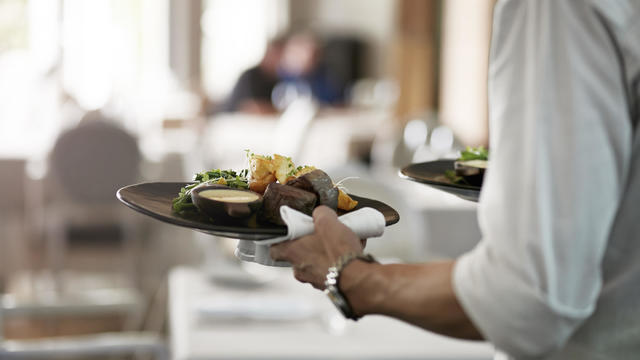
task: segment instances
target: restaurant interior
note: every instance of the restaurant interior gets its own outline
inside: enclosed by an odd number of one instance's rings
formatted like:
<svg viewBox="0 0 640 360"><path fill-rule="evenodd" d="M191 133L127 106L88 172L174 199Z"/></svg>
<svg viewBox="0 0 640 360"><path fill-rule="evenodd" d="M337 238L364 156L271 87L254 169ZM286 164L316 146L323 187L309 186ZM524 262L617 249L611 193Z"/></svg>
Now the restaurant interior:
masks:
<svg viewBox="0 0 640 360"><path fill-rule="evenodd" d="M352 194L381 201L397 210L401 220L367 242L367 250L384 263L411 263L457 257L480 241L475 203L401 177L399 171L410 164L457 157L466 146L488 146L486 83L493 0L91 0L1 0L0 11L0 359L55 359L493 359L493 349L488 343L456 340L424 331L400 321L380 316L368 316L357 322L345 320L322 293L294 280L290 269L243 262L234 255L238 240L206 234L153 219L123 205L115 196L120 187L143 182L187 182L204 169L246 169L248 153L285 155L297 165L311 165L323 170Z"/></svg>

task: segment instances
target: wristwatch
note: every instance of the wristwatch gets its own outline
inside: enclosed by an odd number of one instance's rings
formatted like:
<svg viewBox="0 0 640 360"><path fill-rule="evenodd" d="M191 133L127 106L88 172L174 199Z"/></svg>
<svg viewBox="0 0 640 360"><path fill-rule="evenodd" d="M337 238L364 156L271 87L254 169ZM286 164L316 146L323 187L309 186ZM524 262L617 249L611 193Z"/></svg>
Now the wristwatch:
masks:
<svg viewBox="0 0 640 360"><path fill-rule="evenodd" d="M332 302L341 312L347 319L351 319L357 321L360 317L356 315L344 294L342 292L339 287L339 282L340 274L343 268L352 261L358 259L370 263L377 262L373 256L369 254L348 253L341 256L334 265L330 266L327 273L325 283L325 289L324 291Z"/></svg>

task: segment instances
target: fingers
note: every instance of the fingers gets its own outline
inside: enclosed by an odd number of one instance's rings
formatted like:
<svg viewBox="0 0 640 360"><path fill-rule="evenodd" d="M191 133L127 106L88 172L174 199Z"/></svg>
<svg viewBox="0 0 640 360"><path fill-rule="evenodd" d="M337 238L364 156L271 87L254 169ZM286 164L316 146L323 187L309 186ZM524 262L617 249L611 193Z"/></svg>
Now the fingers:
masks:
<svg viewBox="0 0 640 360"><path fill-rule="evenodd" d="M289 261L290 245L291 241L287 241L277 244L271 245L269 250L271 258L276 261Z"/></svg>
<svg viewBox="0 0 640 360"><path fill-rule="evenodd" d="M313 217L315 232L320 237L328 233L334 233L342 227L346 228L338 219L336 212L330 208L326 206L320 206L315 208L313 212Z"/></svg>
<svg viewBox="0 0 640 360"><path fill-rule="evenodd" d="M319 222L323 223L326 222L337 221L337 213L333 210L326 206L322 205L315 208L312 214L314 221L314 225L318 225Z"/></svg>
<svg viewBox="0 0 640 360"><path fill-rule="evenodd" d="M325 259L317 254L309 258L309 249L305 248L300 248L300 244L294 244L304 239L313 240L311 237L304 237L294 241L289 241L270 246L270 256L277 261L287 261L291 263L293 268L293 274L295 279L303 283L309 283L315 288L320 290L324 289L324 279L328 265Z"/></svg>
<svg viewBox="0 0 640 360"><path fill-rule="evenodd" d="M352 231L339 221L335 211L325 206L319 206L313 211L314 233L291 241L287 241L270 247L270 256L277 261L287 261L292 264L294 276L298 281L312 284L316 289L324 289L324 282L328 268L341 254L352 251L362 251L362 246L360 240Z"/></svg>
<svg viewBox="0 0 640 360"><path fill-rule="evenodd" d="M291 248L294 247L294 242L300 243L310 236L306 236L295 240L282 242L271 246L270 249L270 256L277 261L287 261L292 262L292 252ZM338 222L336 213L330 208L326 206L317 206L313 212L314 224L316 228L325 228L333 222Z"/></svg>
<svg viewBox="0 0 640 360"><path fill-rule="evenodd" d="M305 243L309 242L313 235L309 235L293 240L286 241L276 244L270 246L270 255L273 260L280 261L288 261L292 263L296 262L296 261L299 256L297 255L301 253L309 252L308 246L305 246Z"/></svg>

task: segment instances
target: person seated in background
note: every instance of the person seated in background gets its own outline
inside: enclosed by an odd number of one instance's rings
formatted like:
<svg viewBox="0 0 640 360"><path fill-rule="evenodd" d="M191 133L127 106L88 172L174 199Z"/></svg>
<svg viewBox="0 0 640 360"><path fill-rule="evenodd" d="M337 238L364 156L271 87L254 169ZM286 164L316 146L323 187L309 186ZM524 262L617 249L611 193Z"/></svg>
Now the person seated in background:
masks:
<svg viewBox="0 0 640 360"><path fill-rule="evenodd" d="M265 54L259 64L244 71L240 76L229 97L219 110L225 112L242 112L258 114L271 114L278 111L273 105L271 96L274 88L279 81L278 71L283 50L286 43L286 37L282 36L276 38L269 42Z"/></svg>
<svg viewBox="0 0 640 360"><path fill-rule="evenodd" d="M281 85L290 88L294 88L297 96L312 96L316 101L322 105L340 105L344 103L344 92L339 83L333 80L331 71L322 60L322 47L317 37L308 32L301 32L290 37L284 47L278 74L282 81Z"/></svg>

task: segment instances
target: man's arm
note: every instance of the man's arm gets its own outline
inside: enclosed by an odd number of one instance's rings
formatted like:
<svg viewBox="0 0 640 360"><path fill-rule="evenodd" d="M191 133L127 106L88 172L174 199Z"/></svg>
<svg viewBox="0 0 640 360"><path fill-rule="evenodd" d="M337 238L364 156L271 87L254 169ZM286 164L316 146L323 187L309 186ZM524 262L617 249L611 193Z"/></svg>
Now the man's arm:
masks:
<svg viewBox="0 0 640 360"><path fill-rule="evenodd" d="M417 265L394 264L384 265L366 263L362 261L355 261L344 268L340 280L340 287L358 315L379 314L397 318L430 331L453 337L476 340L484 339L472 323L460 305L453 290L452 281L453 260Z"/></svg>
<svg viewBox="0 0 640 360"><path fill-rule="evenodd" d="M457 300L452 285L452 270L455 262L449 261L418 265L409 265L395 264L391 265L371 264L356 260L346 266L341 273L339 286L358 315L377 314L395 317L428 330L455 337L470 339L481 339L482 337L464 312ZM271 247L271 256L275 259L292 262L295 277L300 281L309 283L319 289L323 289L327 269L344 253L362 251L362 245L357 236L338 220L335 212L321 205L314 212L315 234Z"/></svg>

